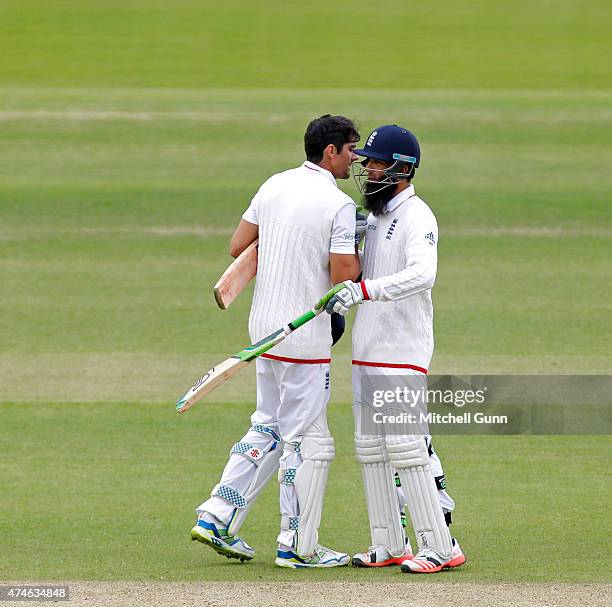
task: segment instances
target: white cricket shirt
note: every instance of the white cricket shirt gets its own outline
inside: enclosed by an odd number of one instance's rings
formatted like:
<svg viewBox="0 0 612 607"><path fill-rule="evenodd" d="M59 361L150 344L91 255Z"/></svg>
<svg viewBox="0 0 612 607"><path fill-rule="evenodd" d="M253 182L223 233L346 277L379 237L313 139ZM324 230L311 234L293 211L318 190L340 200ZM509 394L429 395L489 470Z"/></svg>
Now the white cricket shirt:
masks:
<svg viewBox="0 0 612 607"><path fill-rule="evenodd" d="M388 202L385 212L378 217L369 214L362 263L363 278L371 301L365 301L358 307L352 334L353 352L353 364L398 368L409 368L427 371L434 350L433 325L433 310L431 290L436 278L438 229L435 217L426 203L415 194L412 184Z"/></svg>
<svg viewBox="0 0 612 607"><path fill-rule="evenodd" d="M255 343L307 311L332 287L329 269L329 253L355 254L355 202L339 189L332 174L315 164L307 161L299 167L274 175L261 186L242 218L259 226L258 265L254 295L249 320L250 339ZM329 314L321 314L297 330L262 357L293 362L316 363L329 362L332 342Z"/></svg>

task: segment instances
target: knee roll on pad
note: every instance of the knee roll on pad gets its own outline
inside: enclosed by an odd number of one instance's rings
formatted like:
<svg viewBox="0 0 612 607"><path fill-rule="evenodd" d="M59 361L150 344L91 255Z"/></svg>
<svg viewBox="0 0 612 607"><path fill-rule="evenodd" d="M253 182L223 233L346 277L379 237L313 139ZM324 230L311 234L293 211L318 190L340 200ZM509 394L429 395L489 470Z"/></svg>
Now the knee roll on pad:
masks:
<svg viewBox="0 0 612 607"><path fill-rule="evenodd" d="M300 449L299 451L304 461L320 461L328 462L334 460L335 454L334 439L330 436L316 436L305 434L301 442Z"/></svg>
<svg viewBox="0 0 612 607"><path fill-rule="evenodd" d="M393 466L398 470L402 468L406 468L429 465L429 457L425 441L422 436L388 436L386 439L386 448Z"/></svg>
<svg viewBox="0 0 612 607"><path fill-rule="evenodd" d="M358 462L362 464L373 463L378 463L386 461L388 458L385 447L385 439L381 436L372 436L370 437L355 435L355 448Z"/></svg>

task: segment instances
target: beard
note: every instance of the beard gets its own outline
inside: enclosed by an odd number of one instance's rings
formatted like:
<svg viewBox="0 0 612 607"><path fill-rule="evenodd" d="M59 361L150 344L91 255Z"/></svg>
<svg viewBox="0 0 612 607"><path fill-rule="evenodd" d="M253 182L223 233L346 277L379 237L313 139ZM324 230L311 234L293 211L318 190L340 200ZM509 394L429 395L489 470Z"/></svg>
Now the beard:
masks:
<svg viewBox="0 0 612 607"><path fill-rule="evenodd" d="M362 198L363 206L375 216L377 217L382 214L388 202L394 197L397 184L393 183L381 188L380 183L372 182L365 182L364 193Z"/></svg>

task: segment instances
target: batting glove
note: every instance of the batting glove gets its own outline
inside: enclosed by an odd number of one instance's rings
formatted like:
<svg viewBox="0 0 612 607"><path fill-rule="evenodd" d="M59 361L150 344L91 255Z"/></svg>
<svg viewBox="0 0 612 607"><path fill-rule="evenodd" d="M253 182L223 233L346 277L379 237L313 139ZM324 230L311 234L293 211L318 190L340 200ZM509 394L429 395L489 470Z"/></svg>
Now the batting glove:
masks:
<svg viewBox="0 0 612 607"><path fill-rule="evenodd" d="M364 299L368 299L367 290L365 290L364 283L355 283L351 281L346 281L340 284L344 287L338 291L329 299L325 305L325 310L330 314L337 313L343 316L354 306L360 304Z"/></svg>
<svg viewBox="0 0 612 607"><path fill-rule="evenodd" d="M367 217L361 213L357 213L356 216L355 244L358 247L360 243L364 236L367 229Z"/></svg>

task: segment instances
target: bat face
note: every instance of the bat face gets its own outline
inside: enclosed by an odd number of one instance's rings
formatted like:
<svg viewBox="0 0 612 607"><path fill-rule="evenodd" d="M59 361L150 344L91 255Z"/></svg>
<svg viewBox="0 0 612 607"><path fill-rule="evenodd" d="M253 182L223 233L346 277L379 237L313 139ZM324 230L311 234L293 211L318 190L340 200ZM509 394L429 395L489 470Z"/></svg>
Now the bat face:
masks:
<svg viewBox="0 0 612 607"><path fill-rule="evenodd" d="M322 312L324 308L320 306L318 310L313 309L308 311L285 326L279 329L256 343L249 346L205 373L176 404L177 413L182 413L188 409L196 402L232 376L249 363L282 341L289 334ZM344 285L338 285L336 289L341 290Z"/></svg>
<svg viewBox="0 0 612 607"><path fill-rule="evenodd" d="M284 339L288 333L283 329L279 329L259 342L248 347L211 369L203 375L177 403L176 408L179 413L182 413L207 394L230 378L250 362L269 349Z"/></svg>
<svg viewBox="0 0 612 607"><path fill-rule="evenodd" d="M182 413L188 409L195 403L239 371L242 367L248 364L248 362L235 357L231 357L211 369L200 378L197 381L183 397L177 402L176 407L178 413Z"/></svg>
<svg viewBox="0 0 612 607"><path fill-rule="evenodd" d="M257 270L257 250L258 240L254 240L234 261L223 274L214 287L214 295L218 306L222 309L227 309L235 299L249 283L256 274Z"/></svg>

